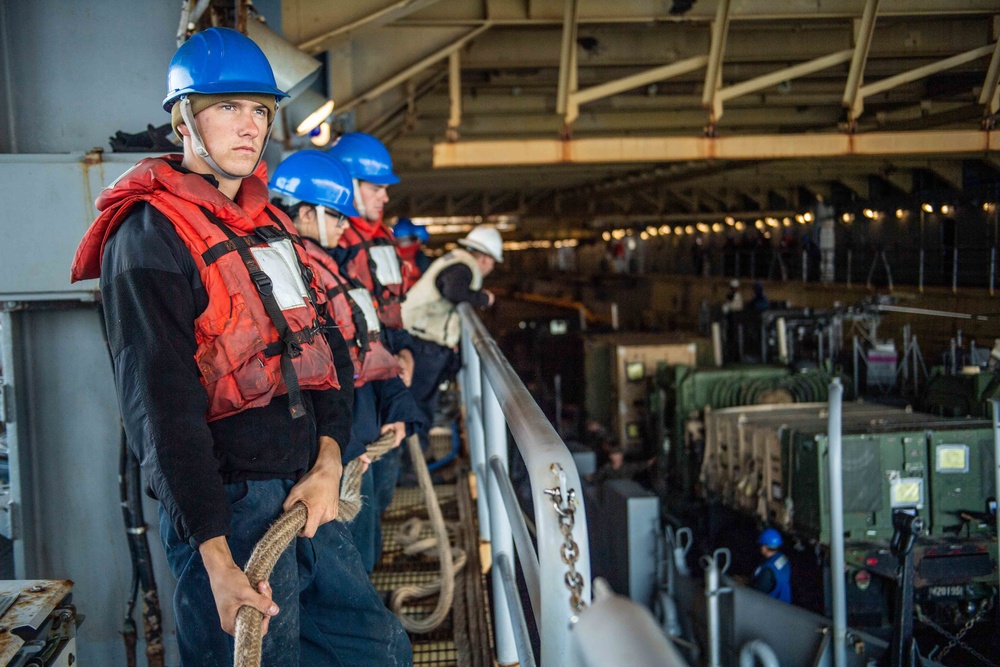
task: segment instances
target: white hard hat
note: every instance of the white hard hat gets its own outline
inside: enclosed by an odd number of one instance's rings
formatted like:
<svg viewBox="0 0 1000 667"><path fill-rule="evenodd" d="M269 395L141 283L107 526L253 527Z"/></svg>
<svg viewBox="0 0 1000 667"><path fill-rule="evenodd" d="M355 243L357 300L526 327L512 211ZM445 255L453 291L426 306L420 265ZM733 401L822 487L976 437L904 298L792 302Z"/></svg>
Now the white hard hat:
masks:
<svg viewBox="0 0 1000 667"><path fill-rule="evenodd" d="M474 228L469 232L465 238L459 240L458 244L469 249L481 252L493 258L499 263L503 263L503 246L502 237L495 227L487 225L483 225Z"/></svg>

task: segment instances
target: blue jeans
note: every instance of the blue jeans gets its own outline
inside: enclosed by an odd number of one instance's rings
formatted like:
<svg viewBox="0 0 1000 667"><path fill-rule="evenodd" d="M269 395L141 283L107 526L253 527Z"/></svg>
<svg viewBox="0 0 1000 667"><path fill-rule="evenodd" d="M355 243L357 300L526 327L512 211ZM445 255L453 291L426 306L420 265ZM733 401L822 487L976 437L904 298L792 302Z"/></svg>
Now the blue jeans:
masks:
<svg viewBox="0 0 1000 667"><path fill-rule="evenodd" d="M280 557L269 580L280 613L271 620L268 634L263 638L262 664L307 667L390 665L412 665L412 651L406 634L396 618L386 609L367 576L345 525L336 521L322 525L312 539L298 538ZM160 530L169 566L178 581L173 603L182 667L229 667L233 664L234 638L222 630L210 584L200 554L178 536L161 505ZM232 506L232 535L227 539L237 566L244 567L255 545L282 511L281 506L294 483L284 480L242 482L225 486Z"/></svg>
<svg viewBox="0 0 1000 667"><path fill-rule="evenodd" d="M382 529L382 516L391 503L394 493L401 465L402 450L407 446L405 441L399 446L389 451L371 466L373 477L373 495L375 520L373 541L375 549L375 563L380 560L383 548Z"/></svg>
<svg viewBox="0 0 1000 667"><path fill-rule="evenodd" d="M371 574L380 556L380 546L376 545L375 540L381 536L377 534L377 526L380 522L380 518L374 506L374 496L373 465L362 475L360 488L362 499L361 508L356 516L348 525L354 543L359 553L364 568L367 574Z"/></svg>

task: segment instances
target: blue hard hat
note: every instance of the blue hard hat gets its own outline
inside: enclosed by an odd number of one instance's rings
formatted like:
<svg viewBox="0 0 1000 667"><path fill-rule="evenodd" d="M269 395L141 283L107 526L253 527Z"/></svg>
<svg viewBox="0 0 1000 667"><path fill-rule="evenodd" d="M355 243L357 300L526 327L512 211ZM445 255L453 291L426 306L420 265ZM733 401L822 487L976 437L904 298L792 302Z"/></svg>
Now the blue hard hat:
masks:
<svg viewBox="0 0 1000 667"><path fill-rule="evenodd" d="M424 226L414 224L409 218L401 217L397 221L393 227L393 233L396 238L401 239L412 237L419 239L422 243L426 243L429 238L429 234Z"/></svg>
<svg viewBox="0 0 1000 667"><path fill-rule="evenodd" d="M293 154L280 163L274 171L269 185L270 189L290 196L307 203L327 207L347 216L357 217L359 214L353 203L354 197L353 184L350 175L344 165L320 150L303 150Z"/></svg>
<svg viewBox="0 0 1000 667"><path fill-rule="evenodd" d="M758 540L758 544L772 549L776 549L783 545L783 541L782 536L778 530L771 528L767 528L761 532Z"/></svg>
<svg viewBox="0 0 1000 667"><path fill-rule="evenodd" d="M252 40L236 30L214 27L193 35L177 49L168 67L167 84L168 93L163 102L164 109L170 111L173 105L184 96L194 94L251 93L262 94L273 94L278 101L289 96L278 88L271 67L264 53Z"/></svg>
<svg viewBox="0 0 1000 667"><path fill-rule="evenodd" d="M352 132L340 136L331 146L328 150L328 154L342 161L347 168L353 178L370 182L379 185L391 185L399 183L399 178L392 172L392 162L388 151L382 142L370 134L358 132Z"/></svg>

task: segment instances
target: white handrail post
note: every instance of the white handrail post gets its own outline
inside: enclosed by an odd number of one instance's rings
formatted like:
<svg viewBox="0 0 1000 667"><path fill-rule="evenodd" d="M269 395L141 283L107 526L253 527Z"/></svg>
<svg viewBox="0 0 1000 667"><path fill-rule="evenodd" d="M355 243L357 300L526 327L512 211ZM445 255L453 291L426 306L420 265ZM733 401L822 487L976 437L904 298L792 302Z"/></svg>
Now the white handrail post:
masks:
<svg viewBox="0 0 1000 667"><path fill-rule="evenodd" d="M487 501L487 479L486 460L482 414L482 379L481 362L472 340L472 331L465 330L461 342L463 358L463 397L465 402L467 434L472 468L477 484L477 512L479 527L480 542L488 543L491 538L488 506Z"/></svg>
<svg viewBox="0 0 1000 667"><path fill-rule="evenodd" d="M516 665L518 661L511 614L504 588L501 569L498 565L498 557L503 553L513 563L513 536L507 513L504 509L502 495L494 472L487 467L486 474L487 486L480 491L485 491L488 499L492 555L492 577L497 659L499 665ZM508 468L507 430L505 417L493 389L488 380L483 379L482 387L483 421L487 460L498 458L503 464L504 469Z"/></svg>
<svg viewBox="0 0 1000 667"><path fill-rule="evenodd" d="M831 554L830 575L833 598L833 654L835 667L846 667L846 598L843 499L842 432L842 404L843 388L838 377L829 386L828 431Z"/></svg>

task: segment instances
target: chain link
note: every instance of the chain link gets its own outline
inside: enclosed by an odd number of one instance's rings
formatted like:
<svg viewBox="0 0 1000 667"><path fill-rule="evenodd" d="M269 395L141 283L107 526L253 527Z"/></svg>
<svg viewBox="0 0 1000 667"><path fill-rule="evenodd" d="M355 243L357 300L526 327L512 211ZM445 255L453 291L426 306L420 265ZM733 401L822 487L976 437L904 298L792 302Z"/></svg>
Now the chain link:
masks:
<svg viewBox="0 0 1000 667"><path fill-rule="evenodd" d="M978 613L966 622L962 629L957 634L952 634L923 614L918 615L917 620L927 625L949 639L949 643L932 659L939 662L957 645L978 659L984 664L990 667L1000 667L995 663L987 658L963 641L964 636L971 630L973 626L981 620L990 609L992 605L985 605Z"/></svg>
<svg viewBox="0 0 1000 667"><path fill-rule="evenodd" d="M570 593L569 598L569 604L574 615L570 621L575 623L578 614L582 612L586 607L583 597L583 592L585 581L581 573L576 570L576 564L580 555L580 549L573 536L573 531L575 523L575 512L577 503L574 489L568 489L563 499L563 488L565 484L565 479L560 466L554 464L553 471L559 476L560 485L550 489L545 489L544 493L552 499L553 506L558 516L559 523L563 538L563 543L560 548L561 558L568 568L564 576L564 582Z"/></svg>

